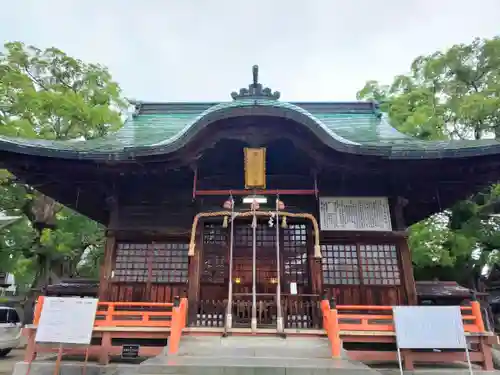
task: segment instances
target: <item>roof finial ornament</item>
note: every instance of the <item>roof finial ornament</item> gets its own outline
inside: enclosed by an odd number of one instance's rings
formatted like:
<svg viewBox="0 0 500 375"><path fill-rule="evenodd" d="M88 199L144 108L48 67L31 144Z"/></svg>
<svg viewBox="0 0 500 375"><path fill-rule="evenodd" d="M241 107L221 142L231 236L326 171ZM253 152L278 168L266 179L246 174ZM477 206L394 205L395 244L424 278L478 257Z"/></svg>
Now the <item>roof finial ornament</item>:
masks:
<svg viewBox="0 0 500 375"><path fill-rule="evenodd" d="M254 65L252 69L253 73L253 83L254 87L256 87L258 83L258 72L259 68L258 65Z"/></svg>
<svg viewBox="0 0 500 375"><path fill-rule="evenodd" d="M266 87L264 88L262 84L258 82L258 78L259 68L257 64L252 67L253 79L253 83L249 85L248 89L244 88L240 89L238 94L237 92L231 92L231 97L235 100L251 99L258 100L256 99L271 100L278 100L280 97L280 93L277 91L273 92L270 88Z"/></svg>

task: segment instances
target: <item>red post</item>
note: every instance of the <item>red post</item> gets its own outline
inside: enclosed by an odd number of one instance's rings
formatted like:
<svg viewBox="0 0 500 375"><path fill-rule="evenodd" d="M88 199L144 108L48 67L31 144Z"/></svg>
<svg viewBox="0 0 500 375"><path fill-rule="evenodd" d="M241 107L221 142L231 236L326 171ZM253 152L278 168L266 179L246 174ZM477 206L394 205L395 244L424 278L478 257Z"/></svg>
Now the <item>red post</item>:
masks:
<svg viewBox="0 0 500 375"><path fill-rule="evenodd" d="M329 322L331 333L331 338L330 338L332 349L332 356L335 358L341 358L341 348L342 346L340 338L340 333L338 317L338 312L336 308L330 310Z"/></svg>
<svg viewBox="0 0 500 375"><path fill-rule="evenodd" d="M485 327L481 311L480 303L477 301L473 301L471 302L472 314L475 318L475 324L480 332L485 332Z"/></svg>

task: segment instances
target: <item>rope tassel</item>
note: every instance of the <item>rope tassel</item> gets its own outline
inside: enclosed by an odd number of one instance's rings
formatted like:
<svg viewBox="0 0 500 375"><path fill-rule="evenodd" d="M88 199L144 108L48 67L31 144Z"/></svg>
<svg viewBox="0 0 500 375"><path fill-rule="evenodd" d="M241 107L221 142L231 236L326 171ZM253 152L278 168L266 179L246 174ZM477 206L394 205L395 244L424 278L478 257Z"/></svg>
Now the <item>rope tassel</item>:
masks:
<svg viewBox="0 0 500 375"><path fill-rule="evenodd" d="M288 228L286 216L283 216L282 219L282 223L281 227L285 229Z"/></svg>

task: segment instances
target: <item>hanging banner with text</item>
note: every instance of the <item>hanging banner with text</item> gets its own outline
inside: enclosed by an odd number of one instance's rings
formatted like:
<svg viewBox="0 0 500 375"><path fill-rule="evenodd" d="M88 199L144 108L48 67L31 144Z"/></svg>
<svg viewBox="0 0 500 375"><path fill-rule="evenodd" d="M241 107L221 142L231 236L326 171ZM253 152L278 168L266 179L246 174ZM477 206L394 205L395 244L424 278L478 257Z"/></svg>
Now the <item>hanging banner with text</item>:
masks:
<svg viewBox="0 0 500 375"><path fill-rule="evenodd" d="M320 227L322 231L392 231L390 211L387 197L319 197Z"/></svg>

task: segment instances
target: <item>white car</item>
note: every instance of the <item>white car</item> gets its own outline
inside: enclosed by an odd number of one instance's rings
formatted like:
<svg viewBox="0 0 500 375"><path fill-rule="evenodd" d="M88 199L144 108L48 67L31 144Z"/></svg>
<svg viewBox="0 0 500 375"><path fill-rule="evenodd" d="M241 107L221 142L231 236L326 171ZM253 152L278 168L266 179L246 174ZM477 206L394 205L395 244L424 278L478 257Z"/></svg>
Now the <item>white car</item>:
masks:
<svg viewBox="0 0 500 375"><path fill-rule="evenodd" d="M0 357L6 356L12 349L16 348L20 345L22 330L22 325L19 316L17 312L14 308L4 306L0 306Z"/></svg>

